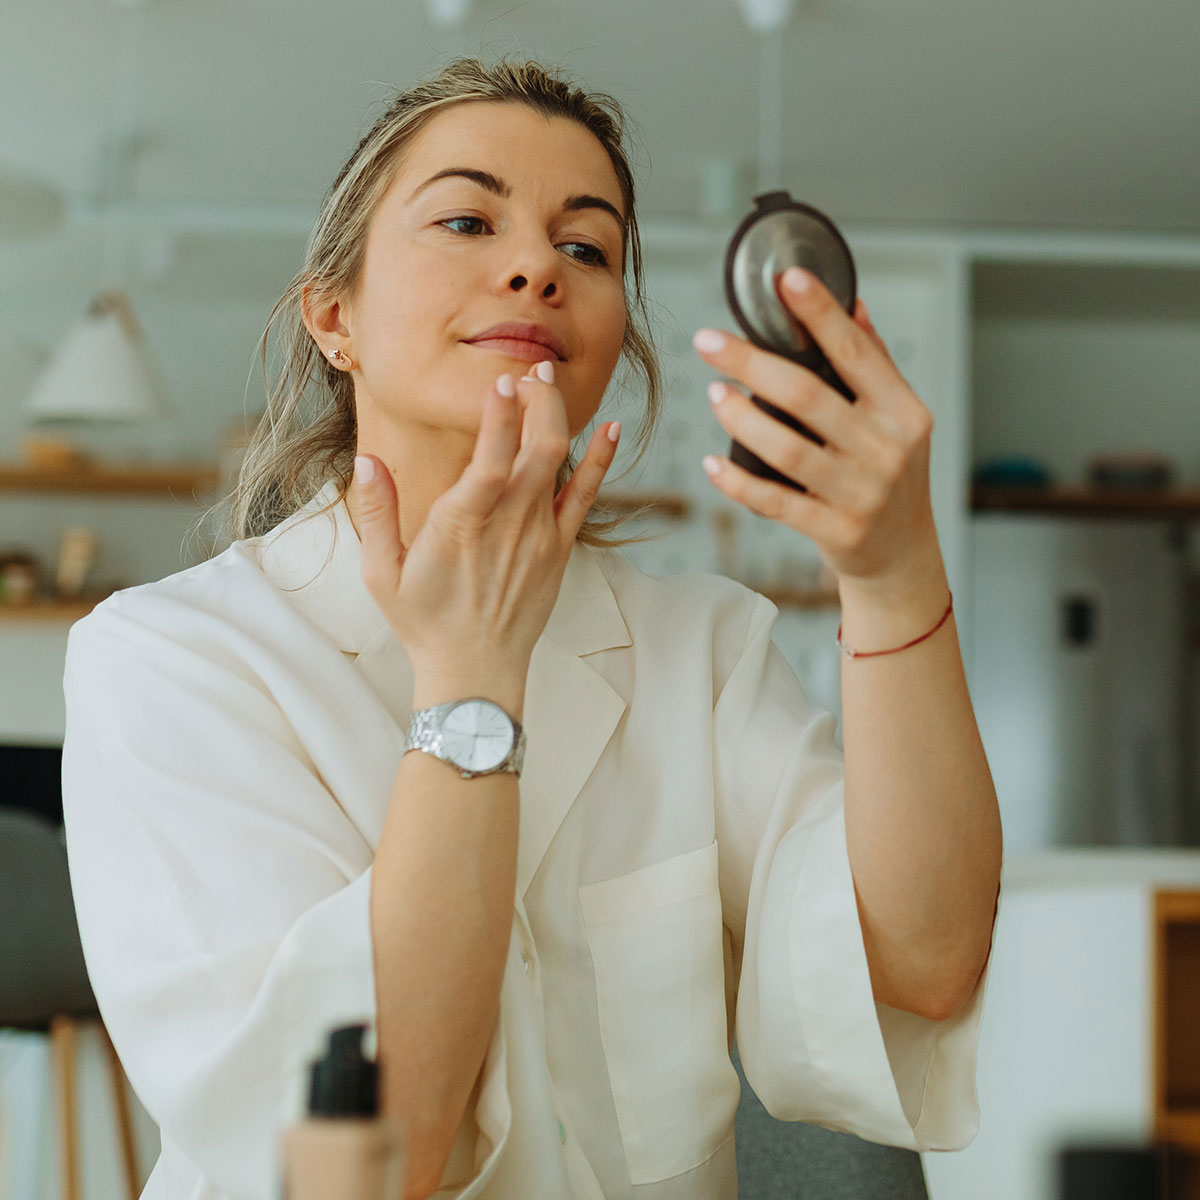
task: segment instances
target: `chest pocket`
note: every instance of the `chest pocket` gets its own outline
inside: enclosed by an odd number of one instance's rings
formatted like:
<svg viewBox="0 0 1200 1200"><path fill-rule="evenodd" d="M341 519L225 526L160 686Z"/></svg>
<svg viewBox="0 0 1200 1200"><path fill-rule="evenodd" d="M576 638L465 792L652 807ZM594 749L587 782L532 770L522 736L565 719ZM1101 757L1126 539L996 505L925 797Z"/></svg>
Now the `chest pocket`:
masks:
<svg viewBox="0 0 1200 1200"><path fill-rule="evenodd" d="M595 972L600 1029L631 1184L637 1185L670 1178L703 1163L731 1137L741 1086L728 1054L724 980L723 930L717 868L717 843L578 890Z"/></svg>

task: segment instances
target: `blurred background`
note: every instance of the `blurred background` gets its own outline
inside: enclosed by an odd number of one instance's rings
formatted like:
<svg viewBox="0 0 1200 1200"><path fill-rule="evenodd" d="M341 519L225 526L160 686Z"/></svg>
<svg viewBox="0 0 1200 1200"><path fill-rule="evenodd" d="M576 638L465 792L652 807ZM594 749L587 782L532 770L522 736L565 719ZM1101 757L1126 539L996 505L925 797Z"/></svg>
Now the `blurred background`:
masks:
<svg viewBox="0 0 1200 1200"><path fill-rule="evenodd" d="M651 304L669 386L666 416L646 461L609 484L615 496L658 503L651 541L625 551L648 572L721 571L772 597L781 609L775 639L817 702L840 714L837 591L810 543L723 500L699 467L703 454L729 450L703 392L710 375L689 345L700 324L732 328L720 283L724 247L757 193L782 186L835 219L855 253L861 294L900 368L935 415L933 491L968 673L1005 820L1006 874L980 1057L981 1134L966 1152L923 1156L935 1200L1057 1196L1065 1147L1200 1147L1200 1065L1186 981L1200 979L1192 919L1162 906L1162 891L1200 889L1199 538L1200 502L1200 9L1184 0L966 3L940 0L410 0L394 5L208 0L5 0L0 51L0 701L1 804L61 821L62 659L68 626L111 589L164 577L224 547L205 511L235 476L246 429L266 400L257 344L273 305L298 267L324 191L391 94L459 54L536 57L619 99L631 119ZM46 1039L26 1031L0 1034L0 1200L57 1195L61 1138ZM100 1042L84 1030L78 1083L84 1193L98 1198L123 1186ZM614 387L596 419L636 423L641 400ZM157 1130L134 1101L139 1170L154 1162Z"/></svg>

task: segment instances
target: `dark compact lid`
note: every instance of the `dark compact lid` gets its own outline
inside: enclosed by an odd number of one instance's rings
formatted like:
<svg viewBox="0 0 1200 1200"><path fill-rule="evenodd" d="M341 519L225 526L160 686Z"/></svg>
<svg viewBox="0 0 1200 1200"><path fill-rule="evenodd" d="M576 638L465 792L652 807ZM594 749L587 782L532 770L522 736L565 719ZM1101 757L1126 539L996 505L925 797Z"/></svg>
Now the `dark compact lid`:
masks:
<svg viewBox="0 0 1200 1200"><path fill-rule="evenodd" d="M330 1034L328 1049L324 1057L312 1062L308 1109L310 1114L319 1116L346 1117L373 1116L378 1112L378 1064L364 1056L362 1045L366 1025L358 1024L334 1029Z"/></svg>
<svg viewBox="0 0 1200 1200"><path fill-rule="evenodd" d="M817 350L804 328L791 316L777 294L776 281L790 266L799 266L817 275L848 313L853 311L856 298L856 272L850 249L834 223L819 210L793 200L787 191L779 191L756 196L754 210L740 225L732 237L725 259L725 288L727 301L736 320L753 343L800 361Z"/></svg>

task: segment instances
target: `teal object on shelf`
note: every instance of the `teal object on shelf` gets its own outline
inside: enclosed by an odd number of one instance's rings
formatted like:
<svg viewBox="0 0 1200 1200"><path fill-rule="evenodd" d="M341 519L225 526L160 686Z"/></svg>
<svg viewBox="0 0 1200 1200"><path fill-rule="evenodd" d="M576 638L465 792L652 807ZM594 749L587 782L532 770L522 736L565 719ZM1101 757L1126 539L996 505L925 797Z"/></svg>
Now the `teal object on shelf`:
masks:
<svg viewBox="0 0 1200 1200"><path fill-rule="evenodd" d="M1033 459L1021 457L992 459L977 466L972 474L975 485L994 487L1046 487L1054 482L1053 473L1043 464Z"/></svg>

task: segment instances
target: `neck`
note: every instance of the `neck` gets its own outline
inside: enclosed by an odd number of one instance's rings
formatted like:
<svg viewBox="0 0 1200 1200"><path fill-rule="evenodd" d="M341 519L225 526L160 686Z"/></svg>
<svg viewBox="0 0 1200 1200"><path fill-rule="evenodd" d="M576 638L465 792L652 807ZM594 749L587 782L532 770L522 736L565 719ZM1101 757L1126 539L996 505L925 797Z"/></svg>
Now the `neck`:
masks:
<svg viewBox="0 0 1200 1200"><path fill-rule="evenodd" d="M357 453L371 454L384 464L393 482L398 506L400 537L406 550L412 545L435 501L460 479L470 460L474 447L474 436L459 431L418 426L390 429L366 429L360 425L357 442ZM359 536L359 494L357 484L352 481L346 495L347 508L353 525Z"/></svg>

